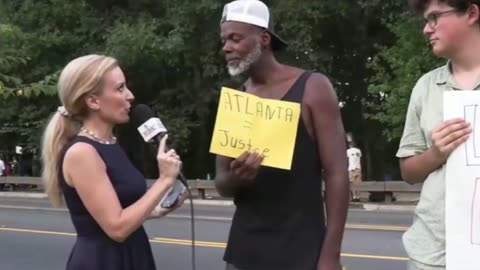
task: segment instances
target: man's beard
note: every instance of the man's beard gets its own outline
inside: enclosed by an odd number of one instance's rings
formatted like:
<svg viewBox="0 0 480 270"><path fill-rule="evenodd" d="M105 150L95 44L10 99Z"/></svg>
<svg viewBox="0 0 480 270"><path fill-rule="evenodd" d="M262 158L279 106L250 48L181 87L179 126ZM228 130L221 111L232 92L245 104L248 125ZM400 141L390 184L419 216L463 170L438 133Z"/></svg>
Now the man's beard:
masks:
<svg viewBox="0 0 480 270"><path fill-rule="evenodd" d="M254 48L252 50L244 59L240 60L238 64L234 65L227 65L228 71L231 76L236 76L241 75L250 69L250 67L260 59L262 53L261 49L261 45L259 41Z"/></svg>

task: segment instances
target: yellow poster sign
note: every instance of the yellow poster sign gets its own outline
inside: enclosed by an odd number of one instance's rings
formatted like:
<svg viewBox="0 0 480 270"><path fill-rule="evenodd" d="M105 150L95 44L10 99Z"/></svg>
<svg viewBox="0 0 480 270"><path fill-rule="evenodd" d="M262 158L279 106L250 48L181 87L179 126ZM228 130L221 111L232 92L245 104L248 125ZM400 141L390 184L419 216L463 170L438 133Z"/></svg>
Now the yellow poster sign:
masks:
<svg viewBox="0 0 480 270"><path fill-rule="evenodd" d="M234 158L239 157L244 151L256 151L265 156L262 165L289 170L291 167L299 120L301 111L299 103L268 99L264 99L251 94L223 87L221 92L213 135L209 152Z"/></svg>

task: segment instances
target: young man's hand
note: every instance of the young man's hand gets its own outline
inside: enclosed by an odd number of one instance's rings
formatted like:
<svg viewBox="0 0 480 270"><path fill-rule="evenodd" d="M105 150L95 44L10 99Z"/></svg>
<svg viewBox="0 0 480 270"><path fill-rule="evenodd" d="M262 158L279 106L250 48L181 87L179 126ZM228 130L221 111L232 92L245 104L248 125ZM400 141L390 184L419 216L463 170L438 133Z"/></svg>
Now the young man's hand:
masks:
<svg viewBox="0 0 480 270"><path fill-rule="evenodd" d="M468 138L472 130L471 125L462 119L456 118L454 119L446 120L432 130L431 138L433 143L431 149L435 155L437 157L444 162L445 162L453 150L454 150L461 144L465 142Z"/></svg>

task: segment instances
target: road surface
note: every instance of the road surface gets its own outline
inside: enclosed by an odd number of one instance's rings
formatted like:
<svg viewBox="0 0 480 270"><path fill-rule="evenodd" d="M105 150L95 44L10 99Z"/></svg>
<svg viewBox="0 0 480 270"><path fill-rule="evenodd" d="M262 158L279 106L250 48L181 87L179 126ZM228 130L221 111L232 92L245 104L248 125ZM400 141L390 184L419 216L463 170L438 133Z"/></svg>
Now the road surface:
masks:
<svg viewBox="0 0 480 270"><path fill-rule="evenodd" d="M0 198L0 265L2 270L63 269L75 239L74 229L67 212L63 209L52 209L46 199L32 199ZM401 241L402 234L411 222L412 212L387 212L350 209L342 252L342 261L348 270L405 270L407 259ZM185 206L167 218L146 221L145 227L149 235L158 269L191 269L191 243L189 207ZM230 206L196 206L196 264L198 270L224 270L222 258L234 208Z"/></svg>

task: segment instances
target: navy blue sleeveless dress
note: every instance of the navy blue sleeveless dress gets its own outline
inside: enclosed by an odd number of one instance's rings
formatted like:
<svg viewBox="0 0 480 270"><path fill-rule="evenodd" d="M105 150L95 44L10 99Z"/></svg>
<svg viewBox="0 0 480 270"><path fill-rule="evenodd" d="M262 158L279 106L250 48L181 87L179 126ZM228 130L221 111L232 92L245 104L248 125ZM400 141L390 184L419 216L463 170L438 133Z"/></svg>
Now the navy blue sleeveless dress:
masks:
<svg viewBox="0 0 480 270"><path fill-rule="evenodd" d="M59 177L60 185L64 195L66 205L69 210L72 221L77 233L77 238L68 260L66 270L155 270L155 264L150 244L146 233L142 225L122 243L116 242L109 237L89 213L84 205L75 189L66 184L62 171L63 160L67 149L77 142L87 143L93 146L106 164L108 175L116 192L122 207L126 208L141 198L146 191L146 183L144 177L132 164L121 146L116 144L109 145L100 143L83 136L76 136L72 142L66 145L61 153Z"/></svg>

